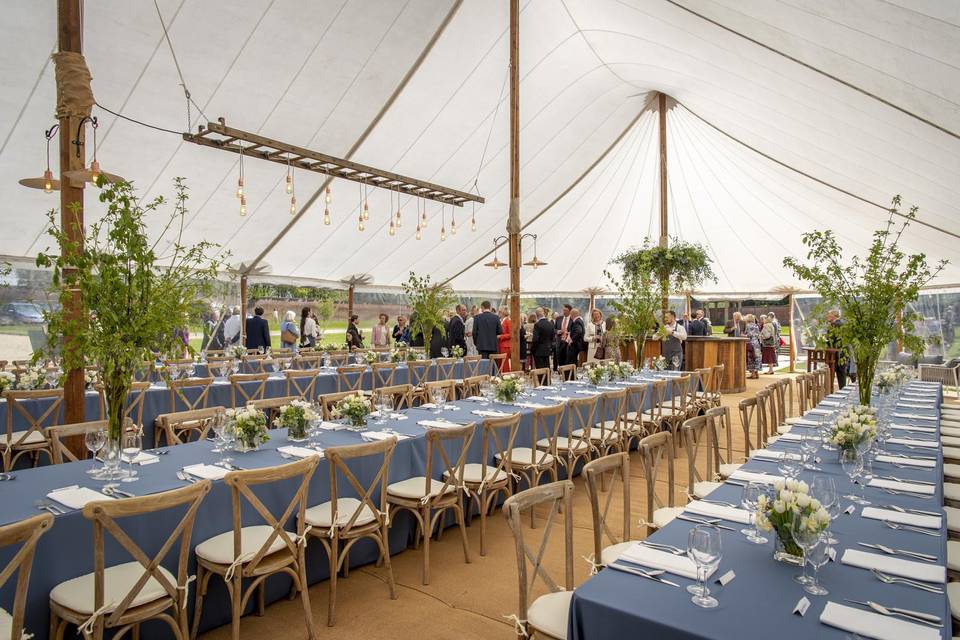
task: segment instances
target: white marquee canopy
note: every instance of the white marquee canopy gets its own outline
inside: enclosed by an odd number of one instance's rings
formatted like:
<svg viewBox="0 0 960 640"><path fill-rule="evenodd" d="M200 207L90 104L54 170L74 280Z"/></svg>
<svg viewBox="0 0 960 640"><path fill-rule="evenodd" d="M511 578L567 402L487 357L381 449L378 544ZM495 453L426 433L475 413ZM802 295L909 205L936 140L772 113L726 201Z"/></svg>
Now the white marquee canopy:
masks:
<svg viewBox="0 0 960 640"><path fill-rule="evenodd" d="M920 221L904 237L905 248L954 261L937 284L960 283L960 4L942 0L521 0L521 222L539 237L539 255L549 266L523 272L524 291L572 292L602 284L610 258L658 233L658 124L655 91L674 97L667 118L670 235L706 245L720 280L705 290L756 292L801 285L780 265L784 255L802 256L801 232L832 227L852 251L863 252L894 193L920 208ZM452 280L458 291L498 291L508 286L508 273L483 267L494 237L504 233L508 206L508 1L495 0L158 0L158 6L192 98L211 120L223 115L231 126L343 157L384 169L485 196L486 204L476 209L477 231L470 232L471 206L455 210L457 235L451 235L451 208L428 202L429 227L415 240L416 201L402 197L403 224L395 237L387 234L391 195L375 189L370 195L371 218L364 232L356 230L361 188L355 183L334 181L330 227L322 224L323 198L264 257L274 280L336 281L355 273L369 273L375 286L396 286L413 270ZM236 263L257 257L290 221L282 166L248 159L245 163L248 215L240 218L236 197L237 157L182 141L187 119L183 89L155 7L151 0L98 0L85 3L84 48L99 105L170 132L140 126L95 108L102 168L133 180L144 195L170 194L173 177L186 176L192 197L185 241L212 240L229 249ZM9 0L0 23L0 195L0 255L27 258L46 246L44 211L57 205L56 197L18 186L16 180L43 170L44 132L54 121L55 2ZM297 173L297 199L302 204L323 182L322 175ZM88 189L87 220L95 219L99 205ZM448 239L439 241L442 214ZM203 117L192 109L193 128Z"/></svg>

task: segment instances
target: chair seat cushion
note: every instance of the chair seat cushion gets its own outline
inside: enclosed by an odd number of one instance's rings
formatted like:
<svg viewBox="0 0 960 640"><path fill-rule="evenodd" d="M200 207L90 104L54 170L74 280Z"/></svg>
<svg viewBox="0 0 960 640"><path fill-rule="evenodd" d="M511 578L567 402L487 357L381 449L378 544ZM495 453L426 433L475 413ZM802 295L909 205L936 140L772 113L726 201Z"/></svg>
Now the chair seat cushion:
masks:
<svg viewBox="0 0 960 640"><path fill-rule="evenodd" d="M960 428L954 427L947 427L941 426L940 432L941 436L960 437Z"/></svg>
<svg viewBox="0 0 960 640"><path fill-rule="evenodd" d="M1 444L11 443L18 446L43 444L47 442L47 440L41 431L35 430L28 434L28 430L14 431L8 439L4 433L4 441L0 443ZM26 434L27 434L23 441L20 440Z"/></svg>
<svg viewBox="0 0 960 640"><path fill-rule="evenodd" d="M328 501L306 509L304 519L307 524L315 527L328 528L332 527L332 501ZM337 513L336 524L341 526L347 524L361 505L360 500L348 497L342 497L337 499ZM377 513L365 503L362 509L352 526L361 526L377 520Z"/></svg>
<svg viewBox="0 0 960 640"><path fill-rule="evenodd" d="M563 451L571 450L575 452L579 452L586 451L589 447L586 442L577 439L571 440L563 436L557 438L557 449ZM537 441L537 447L548 448L550 445L550 441L546 438Z"/></svg>
<svg viewBox="0 0 960 640"><path fill-rule="evenodd" d="M657 528L662 528L674 520L679 514L683 512L683 507L662 507L655 510L653 514L652 524Z"/></svg>
<svg viewBox="0 0 960 640"><path fill-rule="evenodd" d="M767 444L772 444L776 442L779 438L779 436L769 436L767 440Z"/></svg>
<svg viewBox="0 0 960 640"><path fill-rule="evenodd" d="M960 448L954 447L942 447L942 452L944 459L960 460Z"/></svg>
<svg viewBox="0 0 960 640"><path fill-rule="evenodd" d="M424 492L426 488L426 478L423 476L418 476L387 485L387 492L388 496L394 496L409 499L419 499L424 497ZM445 489L443 481L435 480L431 480L430 491L430 497L439 496L441 492L448 493L456 491L456 487L452 485L447 485Z"/></svg>
<svg viewBox="0 0 960 640"><path fill-rule="evenodd" d="M781 435L791 432L792 426L788 424L786 425L782 425L777 427L777 433Z"/></svg>
<svg viewBox="0 0 960 640"><path fill-rule="evenodd" d="M960 448L960 438L951 436L941 435L941 442L944 447Z"/></svg>
<svg viewBox="0 0 960 640"><path fill-rule="evenodd" d="M944 477L959 481L960 481L960 464L950 463L945 463L943 466Z"/></svg>
<svg viewBox="0 0 960 640"><path fill-rule="evenodd" d="M660 406L662 410L664 416L677 416L686 415L687 411L687 407L678 405L675 407L668 403L661 403Z"/></svg>
<svg viewBox="0 0 960 640"><path fill-rule="evenodd" d="M952 618L960 619L960 582L949 582L946 586L946 590Z"/></svg>
<svg viewBox="0 0 960 640"><path fill-rule="evenodd" d="M632 541L628 540L617 544L610 545L601 550L601 557L598 564L605 566L615 561L625 552L632 547L637 544L637 541Z"/></svg>
<svg viewBox="0 0 960 640"><path fill-rule="evenodd" d="M544 451L536 451L527 447L514 447L511 452L511 463L515 466L531 466L538 465L542 467L548 467L554 464L554 456ZM494 457L499 460L502 454L498 453Z"/></svg>
<svg viewBox="0 0 960 640"><path fill-rule="evenodd" d="M946 515L948 531L951 531L956 533L960 533L960 509L952 507L946 506L943 509Z"/></svg>
<svg viewBox="0 0 960 640"><path fill-rule="evenodd" d="M743 466L743 463L725 463L720 465L719 464L718 474L723 478L727 478Z"/></svg>
<svg viewBox="0 0 960 640"><path fill-rule="evenodd" d="M947 568L952 571L960 572L960 541L951 540L947 542Z"/></svg>
<svg viewBox="0 0 960 640"><path fill-rule="evenodd" d="M701 481L695 483L693 488L692 495L698 498L702 498L707 496L713 491L722 486L723 483L711 481Z"/></svg>
<svg viewBox="0 0 960 640"><path fill-rule="evenodd" d="M95 611L94 592L94 573L89 573L60 583L53 588L49 595L51 600L66 608L81 614L88 615ZM104 569L104 613L112 612L146 571L139 562L133 561ZM151 576L130 604L131 608L155 601L168 595L160 583ZM176 578L162 566L158 569L174 586L177 582Z"/></svg>
<svg viewBox="0 0 960 640"><path fill-rule="evenodd" d="M608 442L616 440L618 435L616 431L612 430L612 422L611 427L603 429L599 427L592 427L589 432L589 440L596 442ZM584 429L578 429L573 432L573 436L578 438L582 437L584 433Z"/></svg>
<svg viewBox="0 0 960 640"><path fill-rule="evenodd" d="M233 531L231 530L205 540L196 546L195 551L197 556L212 563L231 565L234 561ZM265 525L255 525L241 528L241 556L256 554L266 541L273 531L272 527ZM270 545L269 552L272 553L286 547L284 541L278 536ZM295 537L296 533L288 533L291 539Z"/></svg>
<svg viewBox="0 0 960 640"><path fill-rule="evenodd" d="M478 484L482 482L491 483L501 482L509 478L508 474L504 471L498 469L494 466L488 465L485 466L479 463L469 463L464 465L464 482L474 484Z"/></svg>
<svg viewBox="0 0 960 640"><path fill-rule="evenodd" d="M535 629L552 637L565 640L567 636L568 613L573 593L572 591L559 591L540 596L529 605L527 613L527 623Z"/></svg>
<svg viewBox="0 0 960 640"><path fill-rule="evenodd" d="M797 416L793 417L789 417L785 418L784 423L787 425L792 425L805 420L804 418Z"/></svg>

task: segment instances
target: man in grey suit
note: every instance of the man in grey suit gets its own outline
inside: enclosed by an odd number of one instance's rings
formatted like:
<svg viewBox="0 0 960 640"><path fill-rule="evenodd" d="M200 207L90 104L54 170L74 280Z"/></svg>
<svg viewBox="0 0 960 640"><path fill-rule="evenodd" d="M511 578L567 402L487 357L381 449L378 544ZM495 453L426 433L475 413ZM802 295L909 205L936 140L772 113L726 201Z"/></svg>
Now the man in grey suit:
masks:
<svg viewBox="0 0 960 640"><path fill-rule="evenodd" d="M476 348L483 359L489 359L490 355L498 351L498 342L497 338L502 332L502 327L499 319L497 315L491 311L491 304L488 300L481 303L481 312L474 319L473 335Z"/></svg>

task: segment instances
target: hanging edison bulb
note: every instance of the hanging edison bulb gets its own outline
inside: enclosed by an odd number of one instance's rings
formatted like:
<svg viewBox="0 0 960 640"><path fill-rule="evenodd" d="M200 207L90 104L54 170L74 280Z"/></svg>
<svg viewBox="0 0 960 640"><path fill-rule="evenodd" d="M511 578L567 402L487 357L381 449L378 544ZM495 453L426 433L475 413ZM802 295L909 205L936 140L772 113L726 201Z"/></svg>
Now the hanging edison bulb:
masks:
<svg viewBox="0 0 960 640"><path fill-rule="evenodd" d="M363 232L365 229L363 214L361 213L358 217L358 231Z"/></svg>
<svg viewBox="0 0 960 640"><path fill-rule="evenodd" d="M286 183L285 188L287 194L292 194L294 189L292 170L288 161L288 169L287 174L285 180Z"/></svg>
<svg viewBox="0 0 960 640"><path fill-rule="evenodd" d="M396 228L394 224L394 221L391 219L389 226L389 234L390 236L394 236L396 232Z"/></svg>
<svg viewBox="0 0 960 640"><path fill-rule="evenodd" d="M441 241L445 241L446 237L446 231L443 225L441 226L440 235L440 239Z"/></svg>
<svg viewBox="0 0 960 640"><path fill-rule="evenodd" d="M292 195L291 197L289 209L289 213L293 215L295 214L297 209L296 204L296 199L295 195Z"/></svg>
<svg viewBox="0 0 960 640"><path fill-rule="evenodd" d="M451 221L451 235L456 235L457 230L456 229L456 223L453 211L452 210Z"/></svg>
<svg viewBox="0 0 960 640"><path fill-rule="evenodd" d="M367 194L366 187L364 183L363 190L363 203L362 216L363 220L369 220L369 210Z"/></svg>
<svg viewBox="0 0 960 640"><path fill-rule="evenodd" d="M426 228L427 226L427 222L426 203L424 203L424 208L422 212L420 223L421 228Z"/></svg>
<svg viewBox="0 0 960 640"><path fill-rule="evenodd" d="M329 208L327 207L326 206L324 210L323 223L325 226L329 226L331 223Z"/></svg>
<svg viewBox="0 0 960 640"><path fill-rule="evenodd" d="M421 240L422 236L420 223L417 224L415 238L417 240Z"/></svg>
<svg viewBox="0 0 960 640"><path fill-rule="evenodd" d="M325 190L325 203L329 205L332 201L332 191L330 186L328 185Z"/></svg>
<svg viewBox="0 0 960 640"><path fill-rule="evenodd" d="M246 200L244 195L240 195L240 207L239 212L241 216L245 216L246 214Z"/></svg>
<svg viewBox="0 0 960 640"><path fill-rule="evenodd" d="M242 199L244 196L244 176L243 157L243 153L241 148L239 163L239 173L237 189L235 194L238 199Z"/></svg>
<svg viewBox="0 0 960 640"><path fill-rule="evenodd" d="M471 232L475 232L477 230L477 226L475 218L475 215L471 217Z"/></svg>

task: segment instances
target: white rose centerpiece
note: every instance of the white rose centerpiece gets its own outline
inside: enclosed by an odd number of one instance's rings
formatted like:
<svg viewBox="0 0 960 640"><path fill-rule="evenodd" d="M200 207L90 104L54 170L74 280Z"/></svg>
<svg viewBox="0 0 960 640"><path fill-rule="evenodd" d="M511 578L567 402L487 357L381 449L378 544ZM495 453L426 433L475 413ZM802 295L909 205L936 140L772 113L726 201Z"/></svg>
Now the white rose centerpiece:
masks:
<svg viewBox="0 0 960 640"><path fill-rule="evenodd" d="M850 408L847 413L841 416L835 421L828 440L838 447L843 455L854 455L857 449L869 445L877 436L877 423L876 410L872 407L864 405L857 405Z"/></svg>
<svg viewBox="0 0 960 640"><path fill-rule="evenodd" d="M809 496L809 487L806 482L789 479L777 481L774 486L776 496L771 500L770 496L761 495L757 502L756 523L757 528L764 531L774 531L777 536L777 548L774 554L775 559L799 564L803 554L802 550L793 539L793 523L796 518L801 518L803 523L811 532L821 532L827 529L830 522L830 515L817 499Z"/></svg>

